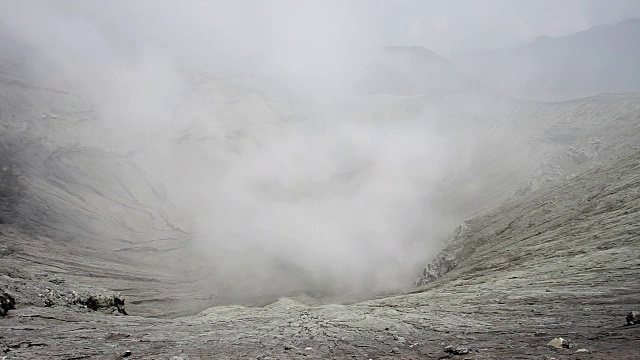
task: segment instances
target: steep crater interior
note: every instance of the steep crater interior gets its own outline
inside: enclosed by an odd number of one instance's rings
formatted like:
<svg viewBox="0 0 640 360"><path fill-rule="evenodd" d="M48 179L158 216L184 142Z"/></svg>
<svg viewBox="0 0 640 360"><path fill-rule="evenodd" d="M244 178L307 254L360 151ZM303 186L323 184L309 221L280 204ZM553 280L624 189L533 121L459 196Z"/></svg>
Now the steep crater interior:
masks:
<svg viewBox="0 0 640 360"><path fill-rule="evenodd" d="M611 93L558 102L541 102L513 98L479 81L429 49L411 45L349 50L350 64L337 65L309 50L288 53L297 67L246 70L241 63L226 69L164 57L162 53L118 49L105 58L78 55L74 46L52 49L24 35L0 35L0 299L8 333L0 335L3 354L43 357L54 350L65 359L103 356L152 358L168 354L206 358L223 353L232 358L326 358L347 355L361 358L450 357L472 354L482 358L548 356L548 341L562 335L588 347L596 359L632 353L639 328L614 323L639 305L640 233L640 93ZM555 354L585 357L560 339ZM51 328L62 341L50 340Z"/></svg>
<svg viewBox="0 0 640 360"><path fill-rule="evenodd" d="M605 95L564 103L530 103L501 96L472 84L469 95L434 95L406 84L399 96L397 82L389 90L361 93L344 103L328 126L306 117L302 108L272 89L269 94L261 83L246 84L205 74L181 73L189 87L175 103L170 125L123 132L102 119L104 110L64 78L36 77L35 63L5 64L2 85L2 204L3 226L20 234L23 241L6 240L5 251L24 255L15 258L15 270L32 277L55 276L120 292L132 314L170 317L191 314L219 304L264 305L286 295L315 303L352 301L409 289L430 257L435 257L458 224L507 200L517 198L557 180L570 177L610 157L630 151L637 142L637 95ZM430 65L435 54L425 59L425 49L409 48L380 53L387 63ZM216 119L214 128L192 112L203 107ZM448 65L440 58L439 72ZM371 71L382 72L375 62ZM36 305L43 299L28 299Z"/></svg>

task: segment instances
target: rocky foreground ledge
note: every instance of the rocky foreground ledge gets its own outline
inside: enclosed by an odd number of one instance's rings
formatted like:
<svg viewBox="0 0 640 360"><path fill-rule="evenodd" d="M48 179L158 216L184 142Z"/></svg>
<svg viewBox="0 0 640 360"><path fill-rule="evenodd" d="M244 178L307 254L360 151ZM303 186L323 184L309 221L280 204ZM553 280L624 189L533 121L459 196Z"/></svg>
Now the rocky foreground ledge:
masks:
<svg viewBox="0 0 640 360"><path fill-rule="evenodd" d="M303 358L316 359L339 358L377 359L384 358L414 358L505 359L519 358L594 359L637 359L640 329L638 325L625 326L625 310L639 306L606 294L604 289L568 292L561 286L549 285L541 297L522 298L521 291L511 295L503 289L450 287L350 305L329 305L310 307L289 299L284 299L263 308L249 308L234 306L212 308L196 316L170 320L81 312L65 307L19 307L3 319L2 350L7 359L17 358L80 359L86 358L107 359L131 358L144 359L202 359L249 358L262 359ZM557 348L548 344L558 336L568 340L566 347L561 345Z"/></svg>
<svg viewBox="0 0 640 360"><path fill-rule="evenodd" d="M347 305L309 306L290 299L283 299L264 307L225 306L212 308L193 316L170 319L121 316L116 305L95 311L85 304L63 301L81 285L65 281L65 273L53 278L11 270L5 267L22 254L10 250L10 240L23 234L3 232L0 285L5 292L12 293L17 302L0 321L0 342L2 359L216 359L239 358L270 359L303 358L316 359L339 358L372 359L636 359L640 358L640 327L632 312L640 310L640 153L634 153L506 204L469 222L443 257L456 260L443 272L422 281L424 285L409 293ZM44 284L53 292L49 306L46 294L40 295Z"/></svg>

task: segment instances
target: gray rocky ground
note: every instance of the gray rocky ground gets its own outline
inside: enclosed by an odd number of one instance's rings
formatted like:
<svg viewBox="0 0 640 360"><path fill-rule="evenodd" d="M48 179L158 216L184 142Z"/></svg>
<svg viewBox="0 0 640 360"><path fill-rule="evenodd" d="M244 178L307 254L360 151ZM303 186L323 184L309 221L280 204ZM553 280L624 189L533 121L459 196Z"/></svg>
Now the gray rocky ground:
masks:
<svg viewBox="0 0 640 360"><path fill-rule="evenodd" d="M444 254L455 264L447 273L409 293L345 305L306 305L302 302L285 298L263 307L224 306L211 308L196 315L172 319L162 319L95 312L79 304L65 300L69 293L101 290L81 289L72 281L67 284L64 274L50 275L25 271L6 271L6 265L21 260L21 250L11 248L11 240L23 235L10 226L2 226L3 271L0 287L15 294L19 306L2 319L3 329L0 340L6 358L49 358L53 359L114 358L168 359L174 356L185 359L228 358L424 358L497 359L533 358L580 359L636 359L639 355L640 325L626 326L625 316L640 306L640 154L635 152L513 201L469 221ZM569 339L571 346L556 348L546 344L557 337ZM53 292L54 305L49 307L41 299Z"/></svg>

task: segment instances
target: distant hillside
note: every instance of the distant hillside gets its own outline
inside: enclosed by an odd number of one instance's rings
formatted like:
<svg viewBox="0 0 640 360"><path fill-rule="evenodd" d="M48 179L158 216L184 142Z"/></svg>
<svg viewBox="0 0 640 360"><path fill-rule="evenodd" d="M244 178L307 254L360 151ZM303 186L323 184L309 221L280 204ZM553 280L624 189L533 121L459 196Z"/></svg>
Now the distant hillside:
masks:
<svg viewBox="0 0 640 360"><path fill-rule="evenodd" d="M451 63L430 50L419 46L389 46L383 48L374 56L367 59L363 68L363 76L359 85L361 91L367 93L384 93L398 95L434 94L438 95L453 94L475 94L491 92L488 87L464 73Z"/></svg>
<svg viewBox="0 0 640 360"><path fill-rule="evenodd" d="M553 101L567 100L604 93L640 92L640 19L629 19L613 25L597 26L582 32L562 37L552 37L542 36L529 43L514 47L453 55L452 62L471 75L502 92L515 97L532 100Z"/></svg>

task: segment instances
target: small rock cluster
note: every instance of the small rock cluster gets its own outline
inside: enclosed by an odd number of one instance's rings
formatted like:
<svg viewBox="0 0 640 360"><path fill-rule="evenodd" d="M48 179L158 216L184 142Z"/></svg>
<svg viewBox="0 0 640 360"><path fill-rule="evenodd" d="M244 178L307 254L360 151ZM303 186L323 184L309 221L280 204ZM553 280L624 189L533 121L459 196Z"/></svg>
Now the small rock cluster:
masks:
<svg viewBox="0 0 640 360"><path fill-rule="evenodd" d="M0 296L0 316L6 316L9 310L15 309L15 299L9 294L5 292L1 292L3 293Z"/></svg>
<svg viewBox="0 0 640 360"><path fill-rule="evenodd" d="M631 311L626 317L626 321L627 325L633 325L640 324L640 312L635 311Z"/></svg>
<svg viewBox="0 0 640 360"><path fill-rule="evenodd" d="M70 304L75 304L85 306L85 307L94 311L102 310L106 310L115 314L127 315L125 308L125 299L113 294L97 293L89 295L81 295L74 291L72 293L72 297L69 301Z"/></svg>
<svg viewBox="0 0 640 360"><path fill-rule="evenodd" d="M444 352L449 354L452 355L464 355L469 353L470 352L469 348L460 346L455 346L449 345L445 347Z"/></svg>
<svg viewBox="0 0 640 360"><path fill-rule="evenodd" d="M551 346L557 348L562 348L569 349L573 347L574 345L570 340L559 337L560 338L555 338L546 345Z"/></svg>

